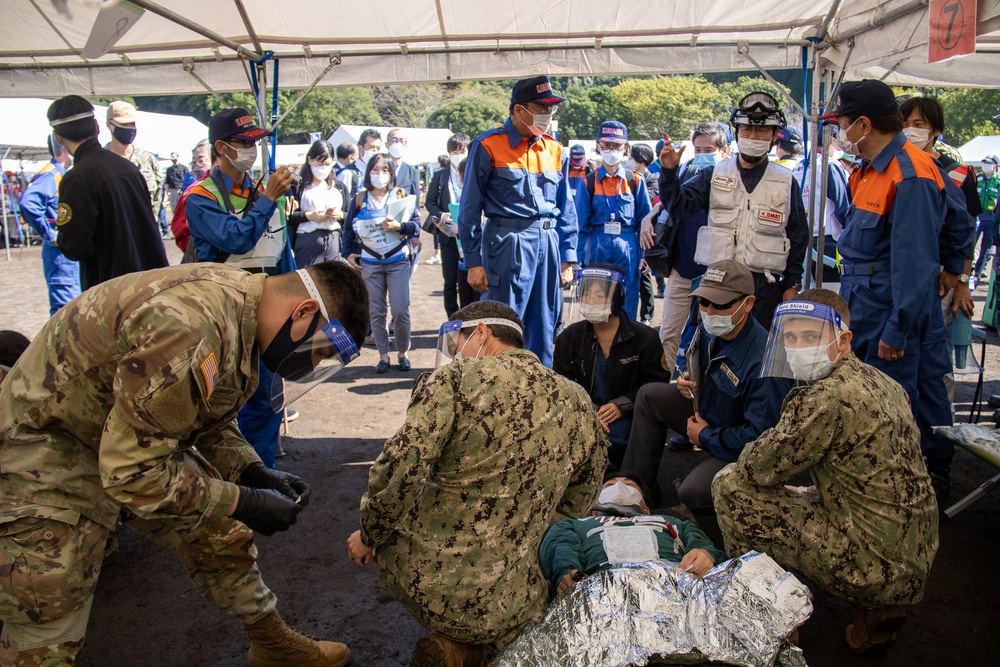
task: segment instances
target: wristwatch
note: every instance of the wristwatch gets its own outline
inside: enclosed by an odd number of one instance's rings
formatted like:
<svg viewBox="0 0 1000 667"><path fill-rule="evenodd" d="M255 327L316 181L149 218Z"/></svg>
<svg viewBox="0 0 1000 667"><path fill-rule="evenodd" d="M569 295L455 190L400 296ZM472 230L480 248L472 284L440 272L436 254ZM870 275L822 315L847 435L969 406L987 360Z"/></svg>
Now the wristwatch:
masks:
<svg viewBox="0 0 1000 667"><path fill-rule="evenodd" d="M968 284L970 280L970 276L967 274L963 273L958 276L958 282L964 284Z"/></svg>

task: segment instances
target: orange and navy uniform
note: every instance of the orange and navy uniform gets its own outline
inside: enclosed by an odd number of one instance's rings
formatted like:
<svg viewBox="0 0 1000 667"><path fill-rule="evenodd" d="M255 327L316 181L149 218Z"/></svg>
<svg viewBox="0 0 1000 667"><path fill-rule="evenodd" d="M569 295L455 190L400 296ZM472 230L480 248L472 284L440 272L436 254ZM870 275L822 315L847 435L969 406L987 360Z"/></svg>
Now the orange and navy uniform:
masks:
<svg viewBox="0 0 1000 667"><path fill-rule="evenodd" d="M951 208L944 178L932 157L908 142L901 132L871 161L854 172L850 180L852 203L845 228L838 242L842 257L841 296L849 303L853 350L860 359L892 377L907 391L922 437L922 452L932 460L951 460L955 447L932 433L931 425L952 424L950 403L943 379L951 369L937 281L943 257L939 245L944 224L949 226L948 232L968 238L972 230L971 217L958 215L946 222ZM905 353L895 361L878 358L879 341ZM955 261L954 248L949 248L949 263ZM960 260L968 246L961 242Z"/></svg>
<svg viewBox="0 0 1000 667"><path fill-rule="evenodd" d="M562 145L547 135L529 138L520 134L508 119L503 126L486 132L470 144L458 225L467 267L482 266L482 229L481 218L484 214L488 221L500 221L523 227L538 221L548 221L558 232L561 261L577 262L577 221L575 208L569 193L568 171L569 161Z"/></svg>

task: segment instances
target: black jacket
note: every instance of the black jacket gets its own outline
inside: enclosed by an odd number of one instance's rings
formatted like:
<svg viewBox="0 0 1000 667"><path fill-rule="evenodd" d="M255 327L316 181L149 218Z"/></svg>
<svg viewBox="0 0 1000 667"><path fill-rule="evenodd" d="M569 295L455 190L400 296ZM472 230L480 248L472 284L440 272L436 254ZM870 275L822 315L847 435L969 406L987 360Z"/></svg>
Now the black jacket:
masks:
<svg viewBox="0 0 1000 667"><path fill-rule="evenodd" d="M107 280L129 273L168 266L163 242L153 212L146 182L139 169L128 160L108 150L103 149L95 137L81 143L74 154L74 167L61 179L57 220L57 246L68 259L80 262L81 287L85 290Z"/></svg>
<svg viewBox="0 0 1000 667"><path fill-rule="evenodd" d="M657 331L623 315L615 341L612 345L608 359L610 371L611 400L621 411L624 417L632 414L636 395L640 387L649 382L669 382L671 375ZM581 321L566 327L556 340L552 368L561 375L579 384L593 397L597 344L596 330L589 321Z"/></svg>
<svg viewBox="0 0 1000 667"><path fill-rule="evenodd" d="M444 168L435 172L428 187L426 194L425 207L432 218L440 218L442 214L449 211L449 204L452 203L450 189L447 185L447 180L450 176L451 168ZM439 243L452 245L456 244L455 238L449 237L442 233L438 233Z"/></svg>

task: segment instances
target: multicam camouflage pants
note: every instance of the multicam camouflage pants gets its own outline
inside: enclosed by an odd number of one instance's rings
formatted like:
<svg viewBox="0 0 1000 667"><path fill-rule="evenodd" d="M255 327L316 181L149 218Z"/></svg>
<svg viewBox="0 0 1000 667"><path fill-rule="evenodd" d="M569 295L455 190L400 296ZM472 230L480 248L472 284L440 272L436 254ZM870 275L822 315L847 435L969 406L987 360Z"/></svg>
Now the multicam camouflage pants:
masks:
<svg viewBox="0 0 1000 667"><path fill-rule="evenodd" d="M851 538L853 531L843 517L833 517L816 497L780 486L762 487L745 483L732 464L718 473L713 482L713 494L718 522L724 537L726 553L739 555L751 550L766 553L785 568L801 571L806 577L829 593L865 607L912 604L920 600L927 572L902 562L888 563L865 549Z"/></svg>
<svg viewBox="0 0 1000 667"><path fill-rule="evenodd" d="M0 619L5 623L0 639L0 665L43 667L72 664L83 645L87 622L109 530L81 516L76 523L33 517L27 517L0 525ZM199 592L213 605L249 624L271 613L276 605L276 596L264 585L256 564L257 553L251 530L237 521L226 519L196 531L177 530L167 522L136 519L130 512L123 511L122 521L159 544L175 549Z"/></svg>

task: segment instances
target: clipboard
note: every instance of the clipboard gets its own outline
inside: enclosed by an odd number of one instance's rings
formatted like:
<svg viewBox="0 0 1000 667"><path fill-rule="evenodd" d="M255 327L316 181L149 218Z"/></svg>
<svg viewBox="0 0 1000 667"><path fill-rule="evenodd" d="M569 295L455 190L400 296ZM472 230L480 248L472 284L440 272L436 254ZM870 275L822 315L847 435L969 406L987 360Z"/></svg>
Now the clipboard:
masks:
<svg viewBox="0 0 1000 667"><path fill-rule="evenodd" d="M387 216L400 223L407 222L412 218L416 199L415 195L409 195L401 199L389 200L386 205L386 212Z"/></svg>

